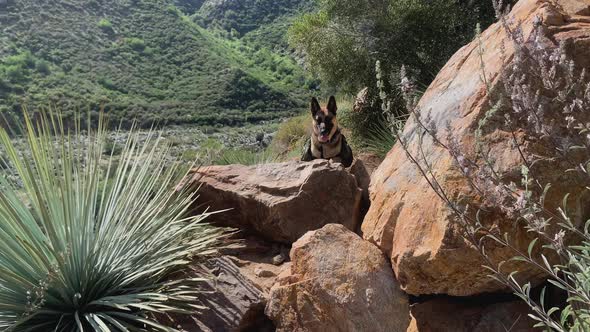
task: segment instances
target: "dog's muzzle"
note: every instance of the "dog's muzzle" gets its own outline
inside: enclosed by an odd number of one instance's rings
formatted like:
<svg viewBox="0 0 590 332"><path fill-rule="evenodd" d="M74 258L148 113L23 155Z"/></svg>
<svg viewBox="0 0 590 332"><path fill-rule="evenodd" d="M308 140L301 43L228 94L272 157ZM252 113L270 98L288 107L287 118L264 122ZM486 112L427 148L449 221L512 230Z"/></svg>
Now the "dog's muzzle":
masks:
<svg viewBox="0 0 590 332"><path fill-rule="evenodd" d="M318 133L318 140L323 143L325 143L329 141L330 139L330 133L327 129L325 125L323 123L318 126L319 135Z"/></svg>

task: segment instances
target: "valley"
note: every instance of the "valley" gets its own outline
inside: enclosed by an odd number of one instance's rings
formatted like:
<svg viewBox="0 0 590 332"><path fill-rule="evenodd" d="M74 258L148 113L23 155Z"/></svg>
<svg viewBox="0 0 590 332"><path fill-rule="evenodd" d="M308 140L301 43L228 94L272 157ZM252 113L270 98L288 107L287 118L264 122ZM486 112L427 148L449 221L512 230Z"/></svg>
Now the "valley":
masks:
<svg viewBox="0 0 590 332"><path fill-rule="evenodd" d="M113 124L129 127L133 121L144 127L153 125L240 126L245 124L275 122L299 112L305 106L309 91L318 88L318 82L305 73L288 47L284 37L289 23L299 12L311 9L311 1L305 0L284 2L272 1L233 1L145 0L66 0L50 1L28 0L20 1L8 0L0 4L0 112L14 114L46 108L59 109L67 119L78 112L105 110Z"/></svg>

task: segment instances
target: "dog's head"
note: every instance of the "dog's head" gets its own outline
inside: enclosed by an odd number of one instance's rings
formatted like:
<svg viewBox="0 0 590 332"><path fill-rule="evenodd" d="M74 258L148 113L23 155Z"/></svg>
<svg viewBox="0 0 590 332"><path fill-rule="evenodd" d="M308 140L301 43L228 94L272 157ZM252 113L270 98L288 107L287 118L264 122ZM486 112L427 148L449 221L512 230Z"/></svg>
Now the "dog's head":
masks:
<svg viewBox="0 0 590 332"><path fill-rule="evenodd" d="M331 96L326 108L322 108L315 96L311 101L311 110L313 122L313 133L316 135L319 142L324 143L329 142L337 131L338 129L338 124L336 116L337 114L337 107L335 97Z"/></svg>

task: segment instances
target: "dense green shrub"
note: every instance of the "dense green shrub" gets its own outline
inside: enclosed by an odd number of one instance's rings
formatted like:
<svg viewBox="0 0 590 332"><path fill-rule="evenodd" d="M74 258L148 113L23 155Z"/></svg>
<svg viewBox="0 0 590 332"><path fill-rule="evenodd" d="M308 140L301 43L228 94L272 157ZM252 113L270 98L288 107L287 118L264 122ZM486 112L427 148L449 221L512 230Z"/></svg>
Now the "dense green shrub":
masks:
<svg viewBox="0 0 590 332"><path fill-rule="evenodd" d="M35 67L36 71L42 74L46 75L50 73L50 63L44 60L37 60L35 64Z"/></svg>
<svg viewBox="0 0 590 332"><path fill-rule="evenodd" d="M232 28L241 34L245 34L258 28L259 26L268 24L278 18L282 18L289 14L296 14L302 11L308 10L313 7L313 0L293 0L286 2L282 0L246 0L242 1L206 2L199 11L203 26L215 26L229 32Z"/></svg>
<svg viewBox="0 0 590 332"><path fill-rule="evenodd" d="M302 154L304 145L311 133L311 117L307 111L303 114L289 119L281 123L273 139L270 149L283 156L287 155L291 152L298 154Z"/></svg>
<svg viewBox="0 0 590 332"><path fill-rule="evenodd" d="M316 13L306 14L299 18L290 29L289 34L291 44L304 53L310 68L320 76L325 84L353 93L364 87L374 87L374 63L381 60L385 73L397 72L403 64L411 68L420 84L427 85L447 60L455 51L473 38L475 26L479 21L486 27L494 18L491 1L485 0L472 1L446 0L425 1L421 0L319 0L319 9Z"/></svg>
<svg viewBox="0 0 590 332"><path fill-rule="evenodd" d="M31 70L36 68L37 61L30 51L24 51L7 57L0 62L0 76L4 81L6 85L15 84L23 84L29 81Z"/></svg>
<svg viewBox="0 0 590 332"><path fill-rule="evenodd" d="M108 19L104 18L101 18L98 23L98 27L104 31L110 32L113 28L112 24Z"/></svg>
<svg viewBox="0 0 590 332"><path fill-rule="evenodd" d="M35 62L36 62L35 58L30 51L25 51L15 55L9 56L4 60L4 63L9 66L16 66L24 68L28 68L31 69L35 67Z"/></svg>
<svg viewBox="0 0 590 332"><path fill-rule="evenodd" d="M104 155L111 155L116 156L120 155L123 151L123 146L112 139L105 139L103 150Z"/></svg>
<svg viewBox="0 0 590 332"><path fill-rule="evenodd" d="M24 83L27 77L27 70L24 68L20 66L14 65L8 65L10 66L5 66L3 69L5 77L11 82L14 83Z"/></svg>
<svg viewBox="0 0 590 332"><path fill-rule="evenodd" d="M145 41L144 40L139 38L132 37L130 38L126 38L126 43L133 49L139 52L143 51L146 47Z"/></svg>

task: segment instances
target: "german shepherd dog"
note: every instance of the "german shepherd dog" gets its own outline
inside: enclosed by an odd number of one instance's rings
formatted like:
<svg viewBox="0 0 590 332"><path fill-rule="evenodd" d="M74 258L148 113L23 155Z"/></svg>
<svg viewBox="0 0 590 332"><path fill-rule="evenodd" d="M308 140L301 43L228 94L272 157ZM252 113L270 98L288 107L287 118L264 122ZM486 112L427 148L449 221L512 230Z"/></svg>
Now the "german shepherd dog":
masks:
<svg viewBox="0 0 590 332"><path fill-rule="evenodd" d="M315 96L311 101L311 111L313 126L313 131L310 142L306 146L302 161L310 161L316 159L327 159L336 162L342 163L344 167L350 167L353 161L353 155L352 150L348 144L338 125L337 116L337 108L335 96L331 96L326 108L322 108Z"/></svg>

